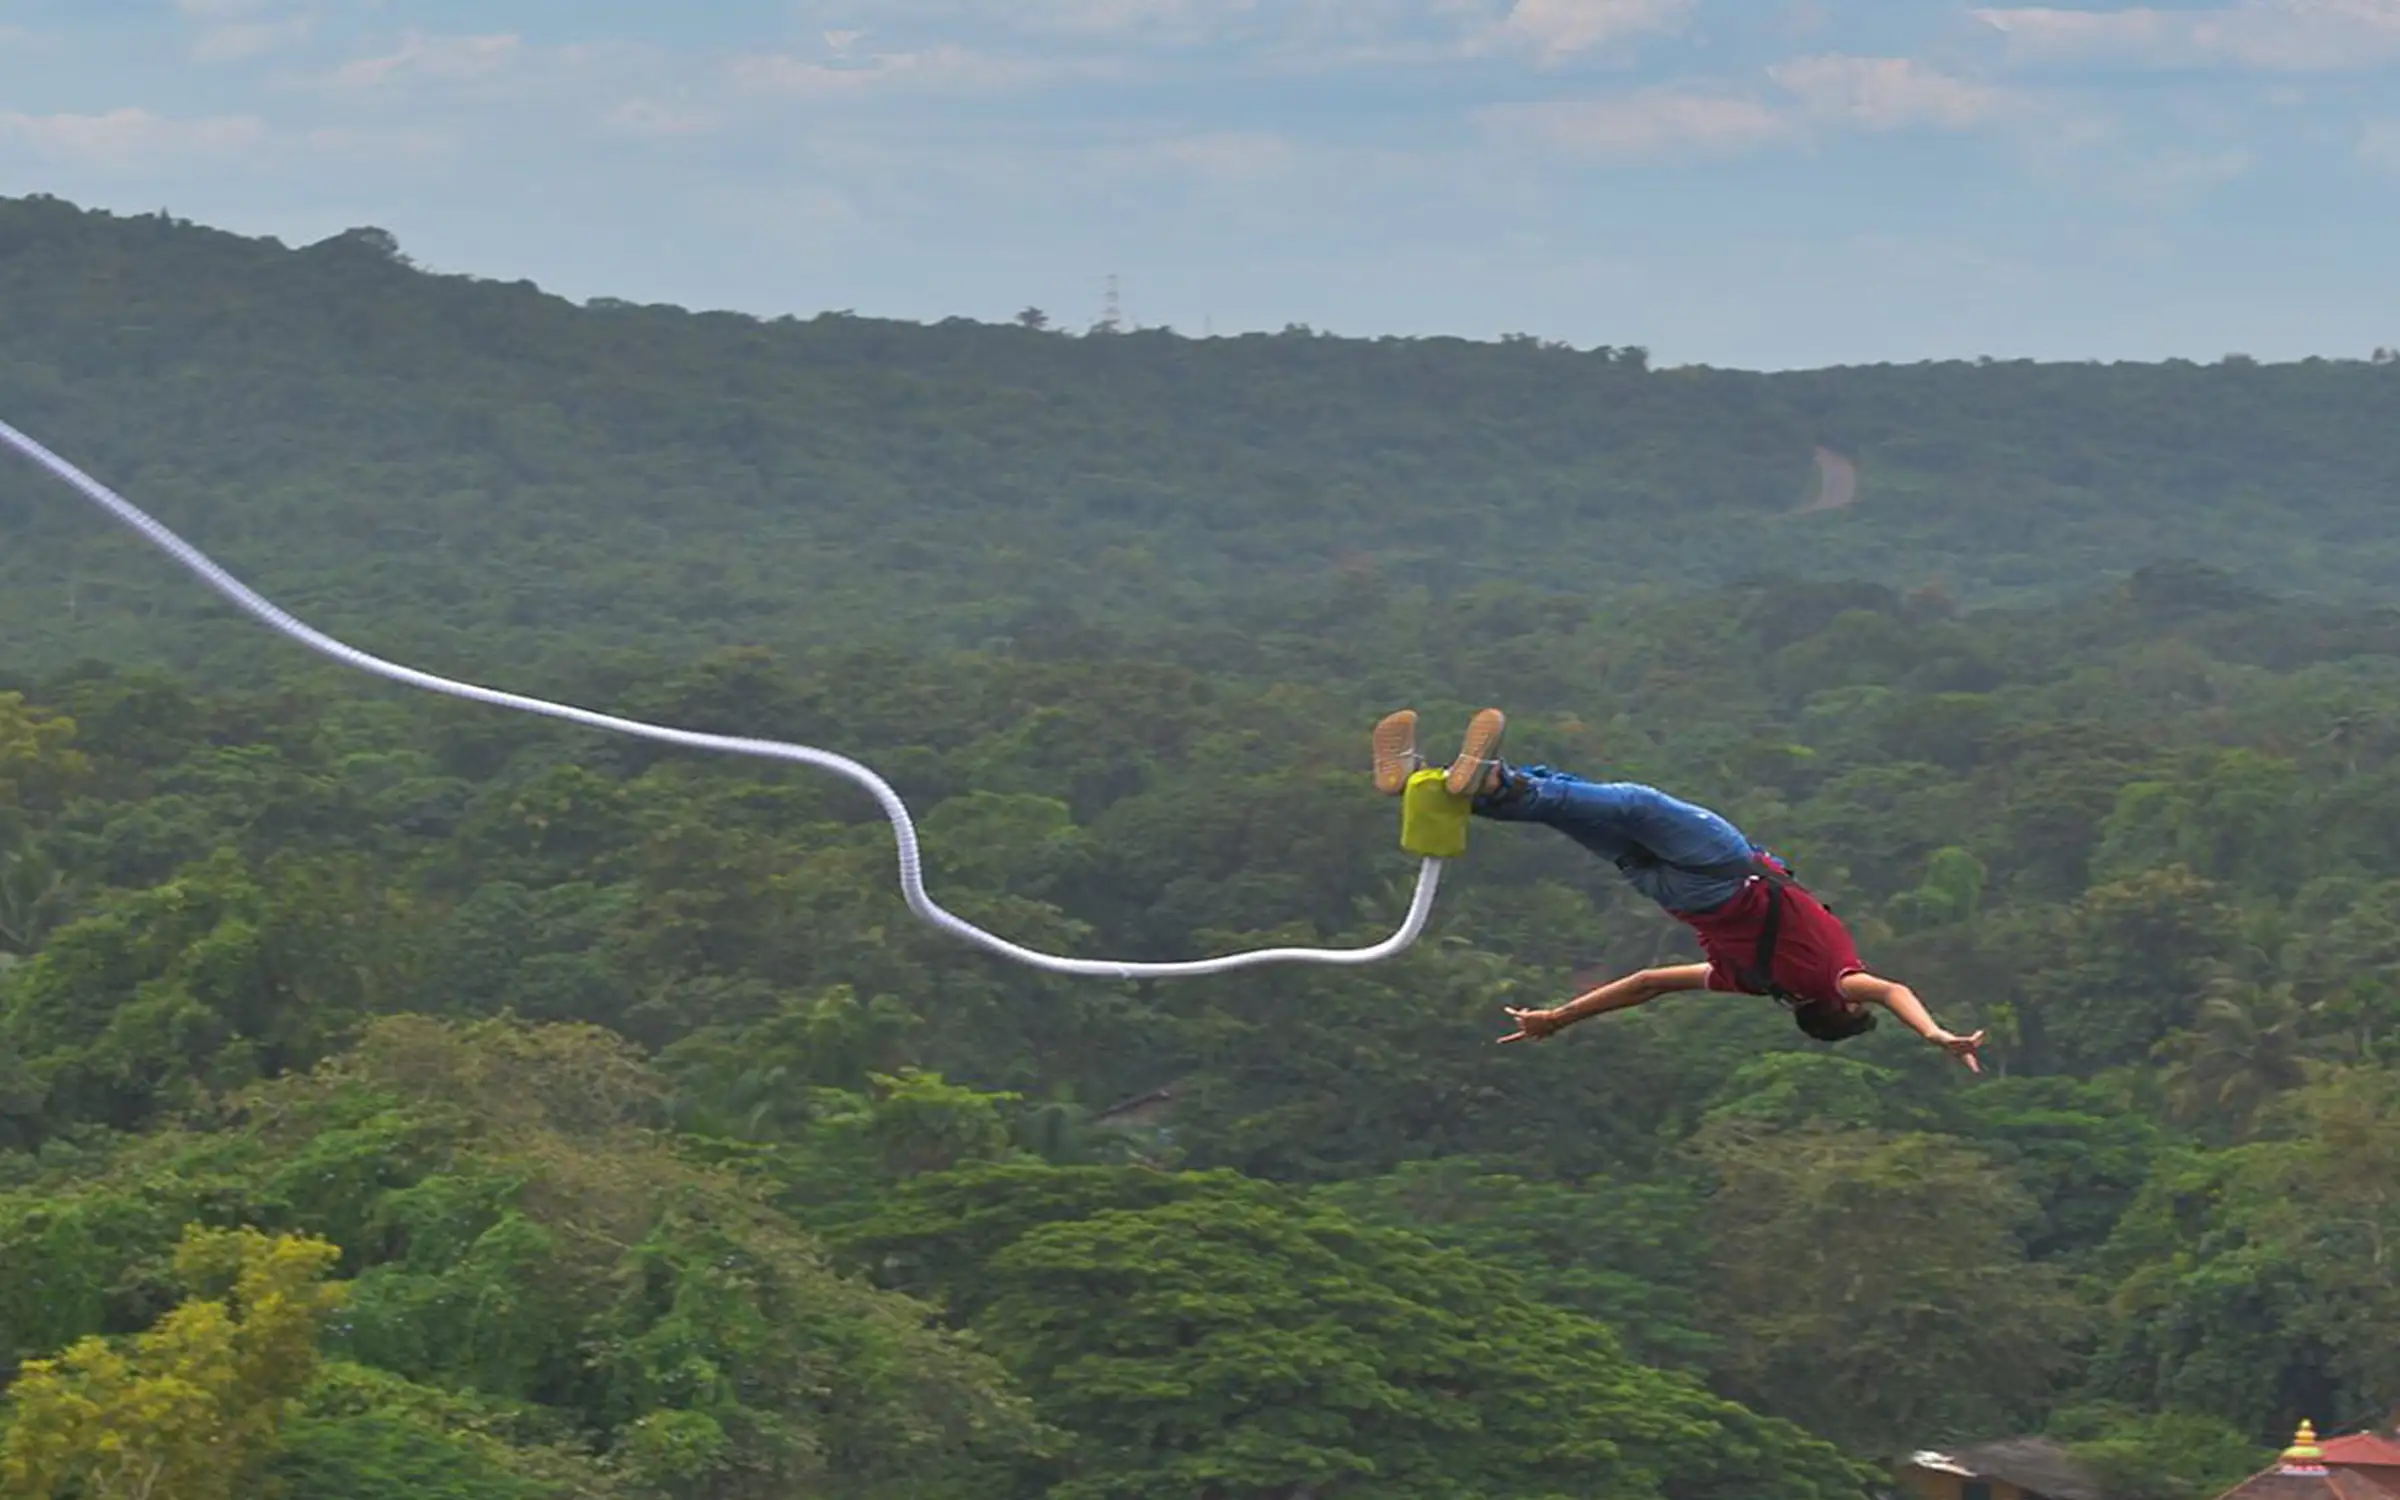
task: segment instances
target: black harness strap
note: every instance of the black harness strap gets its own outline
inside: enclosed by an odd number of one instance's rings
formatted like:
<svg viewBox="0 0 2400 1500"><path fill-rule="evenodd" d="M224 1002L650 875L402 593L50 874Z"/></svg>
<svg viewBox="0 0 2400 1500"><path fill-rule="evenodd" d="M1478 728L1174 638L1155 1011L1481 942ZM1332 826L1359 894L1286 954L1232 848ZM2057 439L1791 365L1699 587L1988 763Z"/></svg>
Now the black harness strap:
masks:
<svg viewBox="0 0 2400 1500"><path fill-rule="evenodd" d="M1624 871L1663 866L1698 876L1735 880L1760 879L1765 883L1767 908L1751 964L1737 978L1752 991L1766 995L1790 1008L1805 1002L1774 980L1774 962L1784 906L1784 889L1794 883L1789 873L1777 869L1754 851L1749 859L1697 866L1667 860L1639 845L1615 862Z"/></svg>

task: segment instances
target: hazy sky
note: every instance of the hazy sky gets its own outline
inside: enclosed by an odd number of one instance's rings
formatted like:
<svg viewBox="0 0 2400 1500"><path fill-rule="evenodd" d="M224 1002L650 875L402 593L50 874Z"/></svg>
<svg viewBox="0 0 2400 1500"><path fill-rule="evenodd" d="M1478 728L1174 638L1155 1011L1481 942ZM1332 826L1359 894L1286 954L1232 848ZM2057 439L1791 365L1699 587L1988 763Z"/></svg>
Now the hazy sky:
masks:
<svg viewBox="0 0 2400 1500"><path fill-rule="evenodd" d="M1219 333L1299 322L1346 334L1529 332L1578 344L1648 344L1659 361L1772 366L1977 355L2085 358L2347 355L2400 343L2400 0L2232 0L2200 6L2024 8L1916 0L0 0L0 187L303 241L372 223L431 268L534 281L557 292L750 310L1003 318L1030 303L1079 328L1100 316L1105 275L1118 273L1128 321Z"/></svg>

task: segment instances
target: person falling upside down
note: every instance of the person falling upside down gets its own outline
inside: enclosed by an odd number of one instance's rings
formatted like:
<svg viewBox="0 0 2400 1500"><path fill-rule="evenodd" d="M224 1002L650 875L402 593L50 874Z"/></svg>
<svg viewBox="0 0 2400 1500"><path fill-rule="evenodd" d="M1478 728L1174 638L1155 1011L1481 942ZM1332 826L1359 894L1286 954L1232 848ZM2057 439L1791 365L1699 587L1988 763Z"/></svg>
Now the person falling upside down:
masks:
<svg viewBox="0 0 2400 1500"><path fill-rule="evenodd" d="M1496 708L1473 716L1458 757L1447 768L1445 788L1483 818L1548 825L1617 867L1634 887L1696 933L1706 962L1644 969L1596 988L1555 1009L1505 1008L1517 1028L1502 1043L1544 1039L1591 1016L1639 1006L1672 993L1706 990L1772 996L1789 1007L1800 1030L1819 1041L1839 1042L1874 1029L1878 1006L1979 1073L1984 1031L1961 1037L1940 1027L1909 987L1868 972L1844 923L1792 879L1790 869L1718 814L1639 783L1593 783L1545 766L1515 767L1499 758L1506 717ZM1375 784L1384 795L1400 795L1425 763L1416 748L1417 713L1406 709L1383 718L1373 734Z"/></svg>

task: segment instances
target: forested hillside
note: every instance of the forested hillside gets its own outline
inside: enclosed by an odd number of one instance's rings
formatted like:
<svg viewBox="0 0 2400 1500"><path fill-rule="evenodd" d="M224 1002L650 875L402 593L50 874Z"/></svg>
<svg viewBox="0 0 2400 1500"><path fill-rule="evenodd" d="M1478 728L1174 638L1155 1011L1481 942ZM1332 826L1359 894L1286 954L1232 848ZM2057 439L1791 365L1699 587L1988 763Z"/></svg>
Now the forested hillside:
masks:
<svg viewBox="0 0 2400 1500"><path fill-rule="evenodd" d="M0 204L0 412L123 486L307 616L373 646L666 722L830 744L883 768L921 813L935 893L965 915L1042 947L1141 958L1380 935L1403 908L1411 865L1364 773L1372 716L1411 701L1445 734L1483 701L1510 707L1514 753L1708 799L1786 855L1948 1023L1993 1030L1982 1078L1890 1027L1837 1049L1808 1043L1768 1001L1694 995L1513 1048L1500 1009L1689 949L1613 872L1541 830L1479 825L1422 945L1390 965L1149 985L1065 981L998 964L916 925L894 891L890 834L863 795L805 771L688 756L342 678L239 619L27 467L0 474L0 1494L66 1500L147 1466L160 1494L331 1500L975 1500L1848 1499L1908 1450L2030 1432L2065 1442L2128 1500L2211 1496L2307 1417L2338 1430L2400 1400L2400 984L2400 635L2371 524L2400 460L2387 367L1852 371L1770 379L1547 349L705 319L418 275L364 237L299 252L37 202ZM1858 505L1800 517L1818 442L1860 458ZM2223 549L2267 586L2143 558Z"/></svg>
<svg viewBox="0 0 2400 1500"><path fill-rule="evenodd" d="M2313 595L2371 599L2400 584L2400 543L2386 521L2400 482L2400 364L2053 366L1968 363L1775 375L1652 367L1643 350L1284 335L1198 340L1157 329L1090 337L957 321L928 328L828 314L800 322L617 304L580 308L531 286L416 272L389 236L366 229L296 251L156 217L118 219L42 199L0 201L0 412L129 487L235 568L339 632L478 669L561 670L604 646L811 645L835 634L968 647L1094 632L1185 655L1194 630L1325 597L1328 571L1442 593L1493 579L1587 595L1646 579L1702 589L1760 573L1879 578L1902 590L1936 585L1963 602L2060 594L2113 579L2169 551ZM66 504L1 489L0 630L27 657L54 664L95 649L244 664L255 655L191 590ZM1859 465L1855 506L1809 514L1820 444Z"/></svg>

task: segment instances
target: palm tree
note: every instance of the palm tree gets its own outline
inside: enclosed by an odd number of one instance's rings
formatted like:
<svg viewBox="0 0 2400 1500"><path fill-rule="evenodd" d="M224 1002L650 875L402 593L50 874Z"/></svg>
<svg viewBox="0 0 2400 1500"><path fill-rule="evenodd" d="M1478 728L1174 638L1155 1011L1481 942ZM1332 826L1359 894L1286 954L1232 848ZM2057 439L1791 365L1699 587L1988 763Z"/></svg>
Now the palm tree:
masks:
<svg viewBox="0 0 2400 1500"><path fill-rule="evenodd" d="M20 957L30 957L48 933L61 920L72 897L66 875L28 851L10 851L0 855L0 952Z"/></svg>
<svg viewBox="0 0 2400 1500"><path fill-rule="evenodd" d="M2172 1116L2182 1124L2199 1124L2236 1141L2247 1136L2261 1108L2273 1097L2305 1083L2324 1045L2308 1032L2312 1009L2299 1001L2289 980L2256 983L2221 970L2207 981L2192 1027L2160 1041L2153 1054L2166 1064L2164 1085Z"/></svg>

